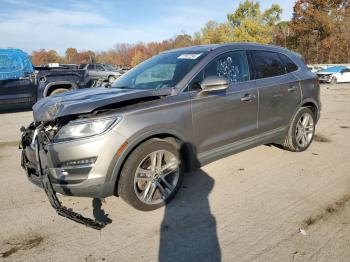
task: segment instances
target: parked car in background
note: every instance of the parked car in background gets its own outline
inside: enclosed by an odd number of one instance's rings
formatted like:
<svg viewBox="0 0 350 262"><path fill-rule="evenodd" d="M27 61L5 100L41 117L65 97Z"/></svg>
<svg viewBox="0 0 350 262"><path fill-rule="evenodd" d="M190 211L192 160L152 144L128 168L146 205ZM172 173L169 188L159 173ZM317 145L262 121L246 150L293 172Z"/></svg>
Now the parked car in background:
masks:
<svg viewBox="0 0 350 262"><path fill-rule="evenodd" d="M33 84L35 80L34 72L34 68L27 54L19 50L4 49L0 49L0 110L8 107L12 104L33 104L36 100L36 89Z"/></svg>
<svg viewBox="0 0 350 262"><path fill-rule="evenodd" d="M26 105L31 105L42 98L77 89L89 87L91 82L85 70L68 69L64 69L52 67L33 67L33 66L29 57L25 52L17 49L0 49L0 108L3 109L12 108L13 106Z"/></svg>
<svg viewBox="0 0 350 262"><path fill-rule="evenodd" d="M314 73L316 73L321 70L326 69L324 67L318 66L314 66L308 65L309 70Z"/></svg>
<svg viewBox="0 0 350 262"><path fill-rule="evenodd" d="M56 192L67 195L100 198L116 194L138 210L153 210L169 202L179 189L185 172L234 153L264 144L276 143L291 151L300 152L305 150L311 145L321 110L319 83L316 75L310 72L299 55L279 47L245 43L197 46L164 52L140 64L118 79L107 89L99 88L64 94L39 101L33 108L34 121L22 132L22 165L31 181L45 188L53 207L61 214L78 222L91 225L91 221L62 207L59 201L53 197Z"/></svg>
<svg viewBox="0 0 350 262"><path fill-rule="evenodd" d="M123 70L116 69L112 66L108 64L81 64L78 69L83 69L87 70L88 74L91 79L98 80L102 79L103 81L107 81L110 83L112 83L123 74Z"/></svg>
<svg viewBox="0 0 350 262"><path fill-rule="evenodd" d="M317 72L320 82L329 83L335 84L338 83L350 82L350 70L348 67L342 66L333 66L335 67L330 67Z"/></svg>

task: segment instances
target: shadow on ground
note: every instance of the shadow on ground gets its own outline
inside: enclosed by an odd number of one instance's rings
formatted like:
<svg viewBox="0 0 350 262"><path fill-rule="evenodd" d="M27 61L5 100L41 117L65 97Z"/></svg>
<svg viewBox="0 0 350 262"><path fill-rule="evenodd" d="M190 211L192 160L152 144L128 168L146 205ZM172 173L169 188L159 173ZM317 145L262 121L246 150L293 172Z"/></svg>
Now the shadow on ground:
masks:
<svg viewBox="0 0 350 262"><path fill-rule="evenodd" d="M92 201L93 211L93 215L96 220L105 224L109 224L112 223L112 218L111 220L102 208L102 203L101 199L97 198L94 198Z"/></svg>
<svg viewBox="0 0 350 262"><path fill-rule="evenodd" d="M214 180L201 170L185 174L183 187L176 196L175 199L166 206L163 220L161 225L160 234L159 261L221 261L221 252L218 240L215 217L211 214L208 197L214 185Z"/></svg>

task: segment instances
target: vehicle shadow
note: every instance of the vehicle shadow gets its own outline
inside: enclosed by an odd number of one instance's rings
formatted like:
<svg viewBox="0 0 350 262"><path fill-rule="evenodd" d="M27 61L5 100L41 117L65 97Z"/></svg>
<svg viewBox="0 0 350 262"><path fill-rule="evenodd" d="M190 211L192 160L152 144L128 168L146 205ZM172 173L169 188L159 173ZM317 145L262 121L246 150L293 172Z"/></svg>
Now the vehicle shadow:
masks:
<svg viewBox="0 0 350 262"><path fill-rule="evenodd" d="M92 200L93 214L93 215L96 220L105 224L111 224L112 222L112 218L111 220L102 208L102 202L100 198L95 198Z"/></svg>
<svg viewBox="0 0 350 262"><path fill-rule="evenodd" d="M214 185L214 180L210 177L204 171L200 170L185 174L183 186L172 202L168 203L165 208L164 218L161 225L160 232L159 261L221 261L221 251L217 235L216 220L210 210L208 196Z"/></svg>

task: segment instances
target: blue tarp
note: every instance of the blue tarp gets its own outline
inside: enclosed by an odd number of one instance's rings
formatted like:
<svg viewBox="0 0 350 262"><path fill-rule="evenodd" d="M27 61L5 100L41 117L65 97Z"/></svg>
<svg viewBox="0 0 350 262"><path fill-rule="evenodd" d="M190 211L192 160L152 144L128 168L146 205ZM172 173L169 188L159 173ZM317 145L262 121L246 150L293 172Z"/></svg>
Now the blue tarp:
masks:
<svg viewBox="0 0 350 262"><path fill-rule="evenodd" d="M34 72L34 68L28 55L24 52L18 49L0 49L0 80L13 79L17 79L26 75Z"/></svg>

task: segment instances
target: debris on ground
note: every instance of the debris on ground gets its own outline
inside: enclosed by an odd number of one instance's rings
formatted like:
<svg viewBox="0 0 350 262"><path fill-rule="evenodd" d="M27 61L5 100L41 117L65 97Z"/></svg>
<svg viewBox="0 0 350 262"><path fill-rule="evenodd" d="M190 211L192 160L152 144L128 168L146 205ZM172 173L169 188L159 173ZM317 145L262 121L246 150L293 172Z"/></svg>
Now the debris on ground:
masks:
<svg viewBox="0 0 350 262"><path fill-rule="evenodd" d="M305 236L306 235L307 235L306 231L305 230L300 228L299 230L301 234Z"/></svg>

